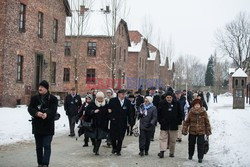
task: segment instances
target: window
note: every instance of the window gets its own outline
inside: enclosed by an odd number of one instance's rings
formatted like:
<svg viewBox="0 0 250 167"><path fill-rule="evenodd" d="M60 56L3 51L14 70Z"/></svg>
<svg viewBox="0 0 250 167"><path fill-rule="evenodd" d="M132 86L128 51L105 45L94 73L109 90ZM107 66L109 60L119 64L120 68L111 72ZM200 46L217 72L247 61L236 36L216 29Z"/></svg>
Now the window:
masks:
<svg viewBox="0 0 250 167"><path fill-rule="evenodd" d="M56 83L56 62L52 62L51 76L51 81L52 83Z"/></svg>
<svg viewBox="0 0 250 167"><path fill-rule="evenodd" d="M41 38L43 37L43 13L42 12L38 12L38 37Z"/></svg>
<svg viewBox="0 0 250 167"><path fill-rule="evenodd" d="M17 81L23 81L23 56L19 55L17 57Z"/></svg>
<svg viewBox="0 0 250 167"><path fill-rule="evenodd" d="M96 56L96 42L88 42L88 47L87 52L88 56Z"/></svg>
<svg viewBox="0 0 250 167"><path fill-rule="evenodd" d="M124 63L126 60L126 49L124 49Z"/></svg>
<svg viewBox="0 0 250 167"><path fill-rule="evenodd" d="M87 69L87 75L86 78L87 76L86 81L87 84L91 84L95 83L95 69Z"/></svg>
<svg viewBox="0 0 250 167"><path fill-rule="evenodd" d="M19 32L25 32L25 28L26 14L26 5L22 3L20 3L20 7L19 18Z"/></svg>
<svg viewBox="0 0 250 167"><path fill-rule="evenodd" d="M54 19L53 24L53 42L57 43L58 37L58 20L56 19Z"/></svg>
<svg viewBox="0 0 250 167"><path fill-rule="evenodd" d="M121 51L122 53L122 48L120 46L119 51L119 58L121 61L121 55L122 57L121 53L122 55Z"/></svg>
<svg viewBox="0 0 250 167"><path fill-rule="evenodd" d="M64 68L64 72L63 81L65 82L69 82L70 80L70 68Z"/></svg>
<svg viewBox="0 0 250 167"><path fill-rule="evenodd" d="M71 54L71 42L67 42L66 40L65 45L65 56L70 56Z"/></svg>
<svg viewBox="0 0 250 167"><path fill-rule="evenodd" d="M142 60L140 56L139 64L139 68L141 68L141 62Z"/></svg>

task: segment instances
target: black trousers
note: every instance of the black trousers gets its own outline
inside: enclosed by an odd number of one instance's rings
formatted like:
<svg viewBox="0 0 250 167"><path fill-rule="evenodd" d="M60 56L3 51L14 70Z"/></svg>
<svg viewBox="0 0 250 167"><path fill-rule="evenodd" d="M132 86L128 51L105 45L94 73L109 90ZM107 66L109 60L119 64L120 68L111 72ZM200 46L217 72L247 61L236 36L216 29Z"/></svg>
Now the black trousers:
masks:
<svg viewBox="0 0 250 167"><path fill-rule="evenodd" d="M73 135L75 134L74 128L75 129L76 116L68 116L70 130L70 134Z"/></svg>
<svg viewBox="0 0 250 167"><path fill-rule="evenodd" d="M155 128L155 126L153 126L153 131L151 133L151 140L154 140Z"/></svg>
<svg viewBox="0 0 250 167"><path fill-rule="evenodd" d="M123 141L123 139L118 139L120 140L111 140L111 142L113 150L114 150L119 153L121 152L122 145Z"/></svg>
<svg viewBox="0 0 250 167"><path fill-rule="evenodd" d="M189 142L189 148L188 152L190 157L191 155L191 158L194 154L196 141L197 141L198 159L203 159L204 155L204 144L205 138L204 140L204 135L195 135L189 134L188 140Z"/></svg>
<svg viewBox="0 0 250 167"><path fill-rule="evenodd" d="M53 136L54 135L41 135L35 134L34 137L35 137L36 149L37 159L37 163L40 165L49 165L50 158L51 154L51 144Z"/></svg>
<svg viewBox="0 0 250 167"><path fill-rule="evenodd" d="M144 149L147 153L148 152L150 144L151 137L152 135L152 131L148 131L140 129L139 143L139 147L140 151L144 151Z"/></svg>
<svg viewBox="0 0 250 167"><path fill-rule="evenodd" d="M93 151L94 153L98 153L99 151L99 150L101 143L101 139L97 140L98 139L93 139L94 141L94 146Z"/></svg>

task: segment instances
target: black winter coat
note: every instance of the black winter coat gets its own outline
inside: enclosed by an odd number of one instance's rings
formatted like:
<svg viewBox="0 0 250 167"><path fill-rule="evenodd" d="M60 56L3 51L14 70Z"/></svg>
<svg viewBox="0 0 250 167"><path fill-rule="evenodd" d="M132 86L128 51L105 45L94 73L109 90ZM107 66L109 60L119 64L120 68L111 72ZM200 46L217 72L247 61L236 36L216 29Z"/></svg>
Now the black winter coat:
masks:
<svg viewBox="0 0 250 167"><path fill-rule="evenodd" d="M85 111L85 115L87 119L87 121L92 121L93 125L92 123L93 131L91 132L86 132L86 135L91 138L98 139L102 139L107 138L108 130L108 105L102 106L100 107L96 106L95 102L91 102L87 107ZM94 111L97 109L101 110L97 113L94 113Z"/></svg>
<svg viewBox="0 0 250 167"><path fill-rule="evenodd" d="M124 138L128 122L131 126L131 123L127 121L131 120L129 117L131 116L130 112L131 102L127 99L125 97L123 106L122 107L119 100L117 96L116 98L114 98L110 99L109 104L109 109L113 110L112 111L109 115L110 115L110 136L111 140L121 140Z"/></svg>
<svg viewBox="0 0 250 167"><path fill-rule="evenodd" d="M56 97L52 95L48 92L47 94L43 96L39 94L32 97L30 103L28 107L28 111L29 113L32 117L32 132L33 134L48 135L54 135L54 118L57 111L58 103L58 101ZM42 119L42 118L36 116L37 111L48 114L46 119Z"/></svg>
<svg viewBox="0 0 250 167"><path fill-rule="evenodd" d="M66 115L71 116L76 116L78 114L78 110L79 110L82 104L81 98L77 93L73 98L71 94L68 94L65 99L64 104L64 110L66 111Z"/></svg>
<svg viewBox="0 0 250 167"><path fill-rule="evenodd" d="M182 112L180 108L180 104L176 101L173 100L172 103L169 104L166 100L164 100L160 102L158 110L158 120L161 126L160 129L163 130L178 130L178 125L180 125L182 121Z"/></svg>

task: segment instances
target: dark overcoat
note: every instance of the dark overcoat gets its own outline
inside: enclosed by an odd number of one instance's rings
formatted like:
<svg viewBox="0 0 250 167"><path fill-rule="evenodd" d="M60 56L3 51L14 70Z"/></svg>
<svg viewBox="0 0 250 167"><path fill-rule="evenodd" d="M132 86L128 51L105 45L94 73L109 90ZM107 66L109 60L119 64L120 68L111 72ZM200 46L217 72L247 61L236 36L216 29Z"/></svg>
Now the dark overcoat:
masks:
<svg viewBox="0 0 250 167"><path fill-rule="evenodd" d="M54 120L58 105L58 101L56 97L52 95L49 92L45 95L36 95L32 97L30 103L28 107L28 111L29 113L32 117L32 132L33 134L48 135L54 135ZM38 117L36 115L38 111L47 114L47 118L45 119Z"/></svg>
<svg viewBox="0 0 250 167"><path fill-rule="evenodd" d="M109 110L110 108L112 112L109 114L110 122L110 134L111 140L123 140L127 127L128 124L132 124L128 121L132 119L128 118L131 116L130 112L131 102L127 99L125 97L123 106L122 107L119 100L117 96L116 98L112 98L109 103Z"/></svg>

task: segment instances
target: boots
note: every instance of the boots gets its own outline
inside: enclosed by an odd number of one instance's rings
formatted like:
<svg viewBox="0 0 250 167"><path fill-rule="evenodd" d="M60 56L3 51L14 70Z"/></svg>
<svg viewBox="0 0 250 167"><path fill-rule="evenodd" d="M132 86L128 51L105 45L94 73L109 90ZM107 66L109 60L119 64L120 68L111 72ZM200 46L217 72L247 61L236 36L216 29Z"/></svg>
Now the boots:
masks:
<svg viewBox="0 0 250 167"><path fill-rule="evenodd" d="M159 158L163 158L164 156L164 151L160 151L160 153L158 153Z"/></svg>
<svg viewBox="0 0 250 167"><path fill-rule="evenodd" d="M198 162L201 163L202 163L202 159L199 159Z"/></svg>
<svg viewBox="0 0 250 167"><path fill-rule="evenodd" d="M144 156L144 151L142 150L140 150L139 154L141 157Z"/></svg>

